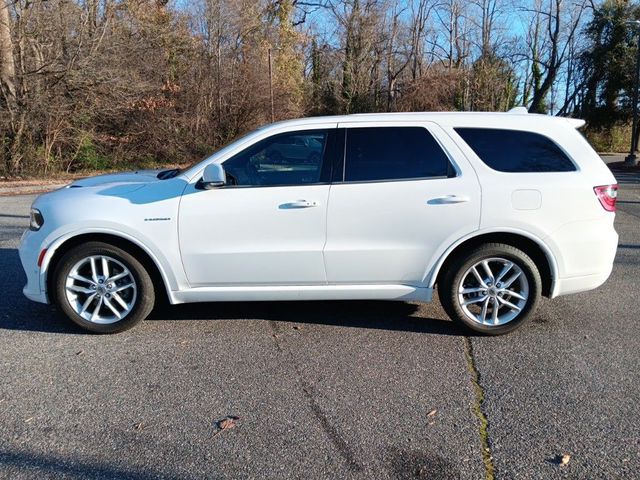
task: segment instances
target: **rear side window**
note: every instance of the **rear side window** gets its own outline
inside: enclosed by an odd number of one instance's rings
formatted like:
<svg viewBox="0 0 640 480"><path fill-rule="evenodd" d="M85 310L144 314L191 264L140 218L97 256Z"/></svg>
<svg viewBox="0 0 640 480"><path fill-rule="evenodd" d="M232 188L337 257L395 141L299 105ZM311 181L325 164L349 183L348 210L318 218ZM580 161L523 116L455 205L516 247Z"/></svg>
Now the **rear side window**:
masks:
<svg viewBox="0 0 640 480"><path fill-rule="evenodd" d="M346 154L344 170L344 180L348 182L359 181L378 181L437 177L445 177L452 171L446 154L428 130L422 127L367 127L346 129Z"/></svg>
<svg viewBox="0 0 640 480"><path fill-rule="evenodd" d="M457 132L485 164L497 171L517 173L534 172L561 172L576 171L575 166L565 153L550 139L540 134L524 131L501 129L477 128L454 128Z"/></svg>

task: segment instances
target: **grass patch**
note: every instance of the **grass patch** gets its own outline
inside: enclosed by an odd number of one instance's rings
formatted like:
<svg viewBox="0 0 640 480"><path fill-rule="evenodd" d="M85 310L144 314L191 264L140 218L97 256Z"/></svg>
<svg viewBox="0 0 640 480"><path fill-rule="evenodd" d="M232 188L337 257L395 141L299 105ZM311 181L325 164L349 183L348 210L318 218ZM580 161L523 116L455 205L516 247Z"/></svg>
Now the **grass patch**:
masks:
<svg viewBox="0 0 640 480"><path fill-rule="evenodd" d="M486 480L495 480L493 461L489 444L488 425L488 421L482 407L484 402L484 391L479 383L480 377L479 373L476 367L473 355L473 349L471 341L468 337L464 337L464 346L467 368L470 374L475 396L475 400L472 407L472 410L478 421L478 425L480 438L483 461L485 468L485 476Z"/></svg>

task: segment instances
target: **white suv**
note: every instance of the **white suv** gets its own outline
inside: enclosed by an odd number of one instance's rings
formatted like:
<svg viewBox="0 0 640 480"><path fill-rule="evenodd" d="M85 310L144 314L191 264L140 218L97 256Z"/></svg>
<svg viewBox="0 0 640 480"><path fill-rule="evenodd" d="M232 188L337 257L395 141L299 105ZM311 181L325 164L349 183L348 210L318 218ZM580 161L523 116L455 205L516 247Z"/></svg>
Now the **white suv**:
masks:
<svg viewBox="0 0 640 480"><path fill-rule="evenodd" d="M23 293L34 301L55 303L70 319L90 331L106 333L127 329L148 316L158 295L173 303L220 301L366 299L429 301L437 284L441 302L451 318L480 333L499 334L513 330L533 314L541 294L550 297L597 288L610 276L618 240L613 224L617 189L614 176L577 130L583 121L516 112L504 113L418 113L372 114L300 119L268 125L240 139L187 170L143 171L87 178L40 197L33 203L30 228L23 236L19 254L28 279ZM310 150L286 158L289 142Z"/></svg>

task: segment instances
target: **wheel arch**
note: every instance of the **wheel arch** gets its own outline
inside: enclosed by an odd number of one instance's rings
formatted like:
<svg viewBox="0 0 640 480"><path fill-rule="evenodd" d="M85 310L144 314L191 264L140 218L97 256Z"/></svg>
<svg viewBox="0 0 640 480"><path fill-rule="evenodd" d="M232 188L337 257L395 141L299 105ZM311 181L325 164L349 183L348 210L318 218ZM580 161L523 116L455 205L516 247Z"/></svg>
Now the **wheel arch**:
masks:
<svg viewBox="0 0 640 480"><path fill-rule="evenodd" d="M441 257L432 271L429 287L433 288L438 282L450 264L462 252L486 243L503 243L520 249L532 259L538 268L542 281L542 296L553 297L556 280L558 276L558 269L555 257L547 245L539 239L531 235L522 232L506 231L489 232L477 233L473 236L462 239L448 249Z"/></svg>
<svg viewBox="0 0 640 480"><path fill-rule="evenodd" d="M118 247L128 252L141 262L149 274L153 283L157 300L171 302L172 297L169 279L157 258L142 244L133 240L120 235L108 232L86 232L64 238L59 240L50 247L48 254L49 258L41 271L43 285L50 296L54 290L52 286L53 276L56 266L64 254L76 246L91 241L98 241Z"/></svg>

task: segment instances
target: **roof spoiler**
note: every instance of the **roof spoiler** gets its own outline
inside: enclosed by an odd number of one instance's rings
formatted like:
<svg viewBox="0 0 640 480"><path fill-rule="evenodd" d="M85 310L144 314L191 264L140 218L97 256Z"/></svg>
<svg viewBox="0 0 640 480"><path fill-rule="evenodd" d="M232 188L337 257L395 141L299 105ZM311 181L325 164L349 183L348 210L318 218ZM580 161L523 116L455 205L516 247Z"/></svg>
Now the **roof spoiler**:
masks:
<svg viewBox="0 0 640 480"><path fill-rule="evenodd" d="M564 117L567 122L576 129L579 129L585 125L585 120L581 119L574 118ZM526 107L522 106L511 108L511 109L506 112L509 114L527 114L528 110Z"/></svg>
<svg viewBox="0 0 640 480"><path fill-rule="evenodd" d="M576 129L579 129L585 125L586 121L582 119L572 118L568 118L569 117L565 118L565 120Z"/></svg>

